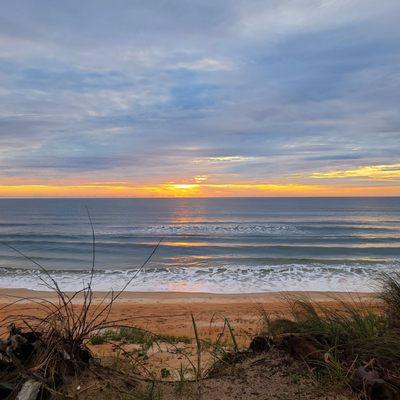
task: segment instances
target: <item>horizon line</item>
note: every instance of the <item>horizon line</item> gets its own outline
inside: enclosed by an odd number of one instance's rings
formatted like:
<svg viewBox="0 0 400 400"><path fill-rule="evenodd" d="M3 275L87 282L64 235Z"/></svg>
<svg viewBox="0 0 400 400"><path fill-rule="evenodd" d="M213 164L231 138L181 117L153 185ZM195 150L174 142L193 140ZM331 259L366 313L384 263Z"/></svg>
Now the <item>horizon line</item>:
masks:
<svg viewBox="0 0 400 400"><path fill-rule="evenodd" d="M269 199L278 198L306 198L310 199L315 198L400 198L400 195L372 195L336 196L325 195L315 196L305 196L299 195L297 196L201 196L195 197L186 196L167 197L169 196L161 197L147 197L143 196L125 197L113 197L109 196L103 197L99 196L93 197L76 196L64 197L53 196L49 197L45 196L25 197L0 197L0 200L32 200L41 199L54 200L58 199L63 200L96 199L147 199L154 199L163 200L161 199L173 200L180 199L178 200L191 199L260 199L265 198Z"/></svg>

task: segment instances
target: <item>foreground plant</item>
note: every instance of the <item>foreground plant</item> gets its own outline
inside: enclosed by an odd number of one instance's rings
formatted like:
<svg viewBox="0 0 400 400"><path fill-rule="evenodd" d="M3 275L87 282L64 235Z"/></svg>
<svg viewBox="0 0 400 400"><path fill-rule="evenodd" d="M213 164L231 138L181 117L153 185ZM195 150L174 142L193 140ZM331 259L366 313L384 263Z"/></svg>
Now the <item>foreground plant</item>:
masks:
<svg viewBox="0 0 400 400"><path fill-rule="evenodd" d="M115 328L118 324L127 320L113 320L109 318L114 303L132 282L153 256L160 244L159 242L148 257L119 292L110 291L99 301L95 300L92 286L95 268L96 240L92 221L88 212L92 235L92 260L88 282L80 290L70 293L63 291L47 269L33 259L9 244L2 243L27 259L39 268L41 272L39 278L44 286L55 294L55 300L35 297L17 297L12 303L0 308L1 313L7 314L0 322L1 337L0 344L0 399L13 398L21 390L26 382L38 382L40 389L40 399L57 395L57 389L72 377L78 376L86 371L92 371L97 374L101 374L100 367L87 345L89 339L99 332ZM23 302L28 302L36 305L34 310L30 309L13 314L8 311L11 307Z"/></svg>
<svg viewBox="0 0 400 400"><path fill-rule="evenodd" d="M370 399L400 399L400 275L384 276L382 290L380 294L381 301L372 305L358 300L345 301L336 298L337 307L327 306L307 300L288 298L291 312L289 318L272 318L264 312L264 335L271 337L276 345L289 351L292 355L305 361L316 375L327 374L330 382L351 387Z"/></svg>

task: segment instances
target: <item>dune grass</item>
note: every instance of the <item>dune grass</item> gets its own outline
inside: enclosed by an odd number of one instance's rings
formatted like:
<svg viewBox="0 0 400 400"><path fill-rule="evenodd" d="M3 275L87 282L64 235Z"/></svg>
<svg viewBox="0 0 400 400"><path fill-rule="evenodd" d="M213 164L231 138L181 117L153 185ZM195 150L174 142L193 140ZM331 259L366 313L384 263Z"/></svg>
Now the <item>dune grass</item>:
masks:
<svg viewBox="0 0 400 400"><path fill-rule="evenodd" d="M155 334L138 327L126 326L118 327L94 334L88 342L93 345L100 345L109 342L117 342L137 344L147 345L150 348L154 342L164 342L174 344L180 343L189 344L193 340L186 336L179 336L162 334L162 335Z"/></svg>
<svg viewBox="0 0 400 400"><path fill-rule="evenodd" d="M360 301L356 298L351 301L343 301L337 298L337 307L324 305L304 299L288 298L291 310L289 318L272 318L267 313L263 312L263 334L276 339L288 337L287 335L294 335L309 341L315 348L315 353L305 361L313 364L318 372L323 371L328 372L328 376L345 385L349 385L353 373L357 367L363 366L379 371L379 375L400 389L400 274L384 275L381 280L382 289L379 295L380 301L372 305Z"/></svg>

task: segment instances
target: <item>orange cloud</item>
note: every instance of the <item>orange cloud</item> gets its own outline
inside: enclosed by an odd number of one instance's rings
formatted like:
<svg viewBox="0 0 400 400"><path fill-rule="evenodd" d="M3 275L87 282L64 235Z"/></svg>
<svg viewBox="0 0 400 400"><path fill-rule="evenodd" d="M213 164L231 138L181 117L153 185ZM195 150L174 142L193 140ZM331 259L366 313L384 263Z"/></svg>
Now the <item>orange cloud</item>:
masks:
<svg viewBox="0 0 400 400"><path fill-rule="evenodd" d="M317 172L312 174L311 177L317 179L330 179L353 178L363 179L378 181L400 181L400 163L395 164L378 165L366 166L362 166L358 168L349 170L338 170L323 172Z"/></svg>

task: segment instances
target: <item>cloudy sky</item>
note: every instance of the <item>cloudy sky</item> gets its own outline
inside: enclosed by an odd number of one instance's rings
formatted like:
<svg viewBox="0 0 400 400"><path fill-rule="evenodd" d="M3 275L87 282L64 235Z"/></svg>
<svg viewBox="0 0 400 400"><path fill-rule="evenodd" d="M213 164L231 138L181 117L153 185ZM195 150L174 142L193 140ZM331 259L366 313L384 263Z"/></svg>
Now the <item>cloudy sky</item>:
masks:
<svg viewBox="0 0 400 400"><path fill-rule="evenodd" d="M400 2L396 0L266 0L262 1L182 0L137 1L133 0L4 0L0 16L0 196L163 196L326 195L400 195Z"/></svg>

